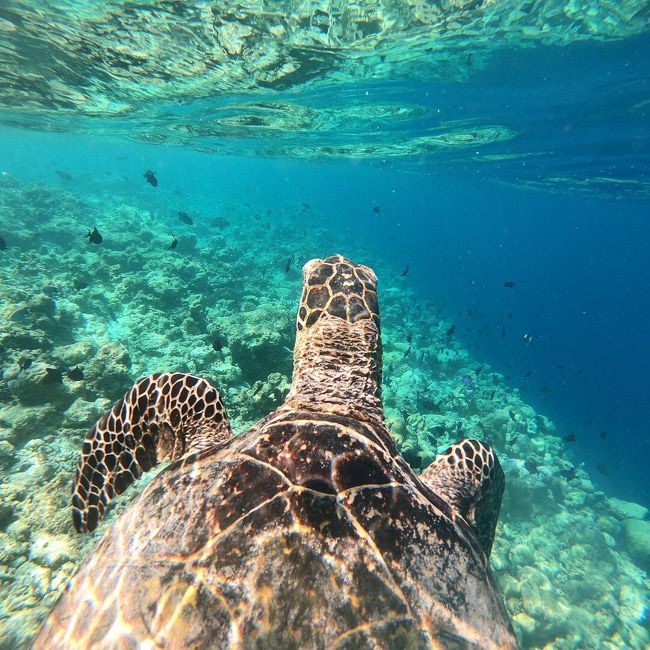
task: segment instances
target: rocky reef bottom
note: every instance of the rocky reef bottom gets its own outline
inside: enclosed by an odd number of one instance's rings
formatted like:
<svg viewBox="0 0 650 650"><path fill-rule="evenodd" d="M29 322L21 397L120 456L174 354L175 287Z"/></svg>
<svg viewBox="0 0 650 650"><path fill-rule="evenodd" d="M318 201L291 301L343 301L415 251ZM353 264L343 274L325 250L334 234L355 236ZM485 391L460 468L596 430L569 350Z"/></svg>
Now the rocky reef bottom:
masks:
<svg viewBox="0 0 650 650"><path fill-rule="evenodd" d="M7 244L0 267L0 478L0 648L26 648L77 565L148 479L119 498L96 534L82 537L73 532L69 508L70 482L84 433L141 375L170 369L198 373L221 387L235 430L239 432L279 404L288 390L291 372L294 319L301 283L300 267L305 260L338 252L373 266L379 278L384 348L384 398L387 420L405 458L419 471L441 451L460 437L477 437L496 447L508 481L491 562L523 648L647 648L650 641L650 580L650 520L644 507L612 498L597 489L552 422L525 403L500 373L470 356L435 309L411 291L397 269L375 249L348 241L345 231L334 232L323 226L315 209L298 204L264 217L237 206L223 206L213 214L200 215L195 230L186 228L174 249L160 216L103 198L91 206L72 193L41 185L24 185L6 178L0 182L0 221ZM100 245L87 244L83 236L90 221L104 234Z"/></svg>

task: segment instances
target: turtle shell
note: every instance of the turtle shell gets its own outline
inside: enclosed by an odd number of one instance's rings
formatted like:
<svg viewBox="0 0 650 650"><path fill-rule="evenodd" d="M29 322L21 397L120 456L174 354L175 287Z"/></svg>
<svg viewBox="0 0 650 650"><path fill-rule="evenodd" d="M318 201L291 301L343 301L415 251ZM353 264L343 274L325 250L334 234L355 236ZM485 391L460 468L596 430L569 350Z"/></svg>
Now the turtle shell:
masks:
<svg viewBox="0 0 650 650"><path fill-rule="evenodd" d="M400 457L386 428L333 414L296 411L285 406L245 433L214 448L176 461L160 473L109 531L69 585L37 639L35 648L81 647L160 648L515 648L517 643L483 551L468 523L418 479Z"/></svg>

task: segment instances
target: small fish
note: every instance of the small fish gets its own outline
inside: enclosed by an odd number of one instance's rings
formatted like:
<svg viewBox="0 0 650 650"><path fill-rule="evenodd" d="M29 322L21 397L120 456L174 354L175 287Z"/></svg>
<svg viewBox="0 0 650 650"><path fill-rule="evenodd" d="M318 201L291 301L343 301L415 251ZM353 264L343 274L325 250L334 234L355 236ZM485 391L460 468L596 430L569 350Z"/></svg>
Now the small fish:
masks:
<svg viewBox="0 0 650 650"><path fill-rule="evenodd" d="M172 240L170 244L169 249L172 250L176 249L178 242L177 238L172 233Z"/></svg>
<svg viewBox="0 0 650 650"><path fill-rule="evenodd" d="M179 219L184 223L188 225L193 225L193 220L189 215L189 214L183 211L179 211L178 214Z"/></svg>
<svg viewBox="0 0 650 650"><path fill-rule="evenodd" d="M514 282L510 281L507 281L503 283L503 286L507 288L513 288L516 286Z"/></svg>
<svg viewBox="0 0 650 650"><path fill-rule="evenodd" d="M564 441L568 443L575 443L577 439L575 433L570 433L563 437L563 441Z"/></svg>
<svg viewBox="0 0 650 650"><path fill-rule="evenodd" d="M213 349L217 352L221 352L223 348L223 344L219 338L215 338L212 343L212 345Z"/></svg>
<svg viewBox="0 0 650 650"><path fill-rule="evenodd" d="M87 243L99 245L103 242L103 237L99 232L95 226L91 232L90 228L85 236L90 241Z"/></svg>
<svg viewBox="0 0 650 650"><path fill-rule="evenodd" d="M56 170L55 172L62 180L67 181L71 181L73 176L69 173L65 171L60 170Z"/></svg>
<svg viewBox="0 0 650 650"><path fill-rule="evenodd" d="M26 319L31 313L28 307L22 307L15 310L9 315L8 320L12 322L20 322Z"/></svg>
<svg viewBox="0 0 650 650"><path fill-rule="evenodd" d="M494 389L491 391L490 400L493 400L495 396L496 392L496 389Z"/></svg>
<svg viewBox="0 0 650 650"><path fill-rule="evenodd" d="M566 470L562 470L559 472L561 476L569 480L576 478L576 476L577 472L575 467L571 467L571 468Z"/></svg>
<svg viewBox="0 0 650 650"><path fill-rule="evenodd" d="M402 277L406 276L408 273L410 269L410 264L407 263L407 264L404 270L400 275Z"/></svg>
<svg viewBox="0 0 650 650"><path fill-rule="evenodd" d="M24 371L25 370L29 369L32 365L33 362L32 359L27 358L23 358L18 361L18 365L20 369Z"/></svg>
<svg viewBox="0 0 650 650"><path fill-rule="evenodd" d="M80 278L78 277L73 280L73 286L76 290L80 290L88 287L88 281L84 278Z"/></svg>
<svg viewBox="0 0 650 650"><path fill-rule="evenodd" d="M285 273L289 273L290 269L291 269L292 259L293 258L289 257L286 263L285 268Z"/></svg>
<svg viewBox="0 0 650 650"><path fill-rule="evenodd" d="M527 378L531 376L532 374L532 370L530 370L524 374L524 378Z"/></svg>
<svg viewBox="0 0 650 650"><path fill-rule="evenodd" d="M451 337L455 334L456 330L456 327L453 323L446 331L446 335L447 337Z"/></svg>
<svg viewBox="0 0 650 650"><path fill-rule="evenodd" d="M533 342L533 336L527 333L523 335L523 340L525 344L530 346Z"/></svg>
<svg viewBox="0 0 650 650"><path fill-rule="evenodd" d="M373 212L375 215L379 215L380 211L380 207L377 205L376 204L373 208Z"/></svg>
<svg viewBox="0 0 650 650"><path fill-rule="evenodd" d="M516 414L511 408L509 411L509 415L512 420L515 421L516 421Z"/></svg>
<svg viewBox="0 0 650 650"><path fill-rule="evenodd" d="M42 293L43 293L50 297L54 297L58 294L58 290L57 287L51 284L47 284L41 289Z"/></svg>
<svg viewBox="0 0 650 650"><path fill-rule="evenodd" d="M224 218L220 217L216 217L211 221L210 225L213 227L218 228L224 228L230 225L230 222Z"/></svg>
<svg viewBox="0 0 650 650"><path fill-rule="evenodd" d="M482 372L483 368L481 365L474 370L476 376L478 377L478 375Z"/></svg>
<svg viewBox="0 0 650 650"><path fill-rule="evenodd" d="M82 381L84 378L84 373L80 367L76 367L66 372L66 377L73 381Z"/></svg>
<svg viewBox="0 0 650 650"><path fill-rule="evenodd" d="M506 334L506 330L505 326L502 326L501 329L501 338L505 338Z"/></svg>
<svg viewBox="0 0 650 650"><path fill-rule="evenodd" d="M475 384L474 380L471 376L467 374L462 374L464 375L461 375L460 381L465 387L470 388L474 388Z"/></svg>
<svg viewBox="0 0 650 650"><path fill-rule="evenodd" d="M7 246L6 242L4 238L0 236L0 250L6 250Z"/></svg>
<svg viewBox="0 0 650 650"><path fill-rule="evenodd" d="M148 183L154 187L157 187L158 183L155 172L151 170L147 170L143 175L146 179Z"/></svg>
<svg viewBox="0 0 650 650"><path fill-rule="evenodd" d="M413 338L412 333L408 333L406 336L407 343L411 344Z"/></svg>
<svg viewBox="0 0 650 650"><path fill-rule="evenodd" d="M412 349L412 345L409 345L408 349L405 352L403 356L403 358L405 358L411 353Z"/></svg>
<svg viewBox="0 0 650 650"><path fill-rule="evenodd" d="M608 437L608 432L606 431L602 431L598 433L600 440L606 440Z"/></svg>
<svg viewBox="0 0 650 650"><path fill-rule="evenodd" d="M528 460L527 459L524 463L525 468L532 474L536 473L538 469L538 463L534 461Z"/></svg>
<svg viewBox="0 0 650 650"><path fill-rule="evenodd" d="M595 466L599 472L605 476L609 476L609 471L608 466L604 463L599 463Z"/></svg>
<svg viewBox="0 0 650 650"><path fill-rule="evenodd" d="M63 370L58 368L46 367L46 374L44 379L44 383L52 384L55 383L62 383L63 377Z"/></svg>

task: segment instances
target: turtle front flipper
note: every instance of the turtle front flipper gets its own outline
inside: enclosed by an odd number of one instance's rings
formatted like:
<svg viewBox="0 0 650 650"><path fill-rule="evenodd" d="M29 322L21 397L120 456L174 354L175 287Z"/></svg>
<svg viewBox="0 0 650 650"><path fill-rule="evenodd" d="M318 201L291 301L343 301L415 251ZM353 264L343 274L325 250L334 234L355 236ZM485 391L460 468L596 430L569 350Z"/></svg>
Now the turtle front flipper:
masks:
<svg viewBox="0 0 650 650"><path fill-rule="evenodd" d="M485 553L489 557L493 542L505 484L505 477L495 453L488 445L474 439L465 439L453 445L435 459L424 471L419 478L425 485L455 508L472 527Z"/></svg>
<svg viewBox="0 0 650 650"><path fill-rule="evenodd" d="M106 507L116 494L120 494L141 475L163 460L175 460L191 452L197 452L229 440L232 436L230 424L218 390L204 379L187 373L162 373L145 377L134 385L93 427L86 436L73 483L72 496L73 522L77 532L94 531L104 514Z"/></svg>

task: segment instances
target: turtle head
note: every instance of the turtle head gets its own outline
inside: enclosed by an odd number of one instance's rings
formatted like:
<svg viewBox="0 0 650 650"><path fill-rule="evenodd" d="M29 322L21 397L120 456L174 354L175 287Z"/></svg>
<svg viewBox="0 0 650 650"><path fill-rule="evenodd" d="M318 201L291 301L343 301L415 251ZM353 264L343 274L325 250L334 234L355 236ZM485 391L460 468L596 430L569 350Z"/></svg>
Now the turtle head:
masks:
<svg viewBox="0 0 650 650"><path fill-rule="evenodd" d="M303 268L303 288L298 314L292 387L286 403L294 408L325 411L365 419L382 419L381 390L381 347L379 309L377 295L377 279L371 268L356 264L338 254L325 258L308 261Z"/></svg>

